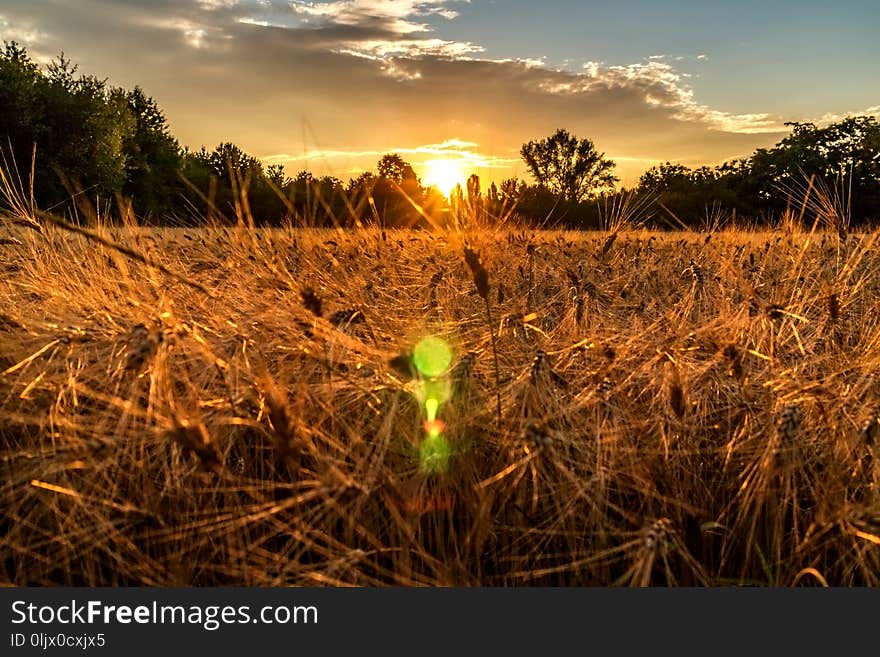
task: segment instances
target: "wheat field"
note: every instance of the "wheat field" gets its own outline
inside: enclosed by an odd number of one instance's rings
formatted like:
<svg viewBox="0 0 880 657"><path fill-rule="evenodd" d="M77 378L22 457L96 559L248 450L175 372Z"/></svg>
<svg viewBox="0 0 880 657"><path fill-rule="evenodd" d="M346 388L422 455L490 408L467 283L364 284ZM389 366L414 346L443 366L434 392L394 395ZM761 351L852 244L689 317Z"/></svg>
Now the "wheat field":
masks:
<svg viewBox="0 0 880 657"><path fill-rule="evenodd" d="M86 236L44 222L32 230L5 222L0 233L0 501L0 580L13 585L286 586L877 585L880 581L880 511L874 454L880 408L877 233L840 233L787 224L775 232L736 230L658 233L622 225L610 232L570 233L491 228L451 231L259 229L242 224L194 229L92 228ZM437 377L449 391L437 411L443 447L430 451L420 387L431 383L411 365L414 346L427 336L440 337L452 358Z"/></svg>

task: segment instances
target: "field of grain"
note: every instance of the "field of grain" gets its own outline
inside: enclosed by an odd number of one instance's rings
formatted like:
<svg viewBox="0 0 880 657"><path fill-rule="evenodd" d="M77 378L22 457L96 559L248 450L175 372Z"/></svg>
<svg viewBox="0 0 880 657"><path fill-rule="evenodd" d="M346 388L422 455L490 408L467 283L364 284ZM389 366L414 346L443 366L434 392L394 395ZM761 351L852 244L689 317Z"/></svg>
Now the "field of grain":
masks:
<svg viewBox="0 0 880 657"><path fill-rule="evenodd" d="M482 229L466 232L261 230L230 227L102 232L110 246L45 225L41 232L11 227L0 235L0 580L19 585L753 585L875 585L880 583L880 510L874 453L880 409L877 236L791 229L778 232L652 233L640 230L574 234ZM426 335L439 337L452 348L452 361L430 381L412 365L411 351ZM432 439L421 390L445 385Z"/></svg>

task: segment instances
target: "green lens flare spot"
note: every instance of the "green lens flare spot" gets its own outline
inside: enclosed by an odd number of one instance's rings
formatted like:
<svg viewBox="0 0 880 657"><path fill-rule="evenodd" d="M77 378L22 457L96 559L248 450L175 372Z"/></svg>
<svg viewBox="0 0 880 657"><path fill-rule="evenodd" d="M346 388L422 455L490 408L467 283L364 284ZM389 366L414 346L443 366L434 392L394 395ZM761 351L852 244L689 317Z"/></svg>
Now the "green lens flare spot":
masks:
<svg viewBox="0 0 880 657"><path fill-rule="evenodd" d="M430 336L418 341L413 351L413 362L418 371L424 376L430 378L438 377L449 369L453 356L451 348L443 339L434 336Z"/></svg>
<svg viewBox="0 0 880 657"><path fill-rule="evenodd" d="M433 398L428 398L425 402L427 421L432 422L437 418L437 412L439 408L439 403L438 399L431 397Z"/></svg>
<svg viewBox="0 0 880 657"><path fill-rule="evenodd" d="M438 379L427 379L419 381L417 386L414 388L413 393L424 406L427 413L431 412L429 404L436 403L438 408L449 400L451 396L451 386L450 381L444 378Z"/></svg>
<svg viewBox="0 0 880 657"><path fill-rule="evenodd" d="M447 471L452 455L452 449L445 437L439 433L430 432L422 441L419 447L419 457L421 469L425 472L431 474L441 474Z"/></svg>

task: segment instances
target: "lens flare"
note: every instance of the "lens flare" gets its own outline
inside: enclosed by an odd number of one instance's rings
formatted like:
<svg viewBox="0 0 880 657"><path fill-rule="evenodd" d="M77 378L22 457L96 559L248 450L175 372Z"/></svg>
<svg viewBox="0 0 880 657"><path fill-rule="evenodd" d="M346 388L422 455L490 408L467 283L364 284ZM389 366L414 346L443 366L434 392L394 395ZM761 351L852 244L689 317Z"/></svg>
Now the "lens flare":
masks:
<svg viewBox="0 0 880 657"><path fill-rule="evenodd" d="M413 362L419 373L428 378L436 378L448 370L452 361L452 351L448 344L441 338L433 336L423 338L417 343L413 351Z"/></svg>
<svg viewBox="0 0 880 657"><path fill-rule="evenodd" d="M448 470L452 456L452 449L444 434L445 424L438 416L441 406L450 399L452 388L448 373L453 357L452 349L443 339L435 336L428 336L421 339L414 347L412 353L412 363L418 373L412 392L421 403L425 412L424 435L419 445L419 459L421 471L430 474L443 474Z"/></svg>
<svg viewBox="0 0 880 657"><path fill-rule="evenodd" d="M431 474L442 474L448 469L450 460L452 455L452 449L445 437L440 432L429 431L420 444L419 449L419 457L421 469L425 472Z"/></svg>
<svg viewBox="0 0 880 657"><path fill-rule="evenodd" d="M438 408L449 400L451 396L451 384L449 380L445 378L435 379L421 380L414 386L413 393L419 401L425 408L426 412L429 412L427 405L436 402Z"/></svg>
<svg viewBox="0 0 880 657"><path fill-rule="evenodd" d="M435 421L439 407L439 401L433 397L426 400L425 403L427 419L428 422L432 423Z"/></svg>
<svg viewBox="0 0 880 657"><path fill-rule="evenodd" d="M445 427L445 423L441 420L437 419L438 420L427 420L424 424L424 429L426 433L431 436L438 436L444 431Z"/></svg>

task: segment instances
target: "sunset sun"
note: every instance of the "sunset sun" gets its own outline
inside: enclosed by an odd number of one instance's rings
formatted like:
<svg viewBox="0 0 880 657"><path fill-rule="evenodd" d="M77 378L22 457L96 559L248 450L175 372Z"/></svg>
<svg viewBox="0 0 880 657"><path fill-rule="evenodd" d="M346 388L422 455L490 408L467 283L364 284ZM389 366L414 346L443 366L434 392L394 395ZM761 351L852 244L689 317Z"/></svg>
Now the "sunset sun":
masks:
<svg viewBox="0 0 880 657"><path fill-rule="evenodd" d="M424 184L427 186L435 186L443 194L448 198L453 189L459 184L465 185L467 175L462 162L456 160L446 159L429 160L425 164L425 169Z"/></svg>

